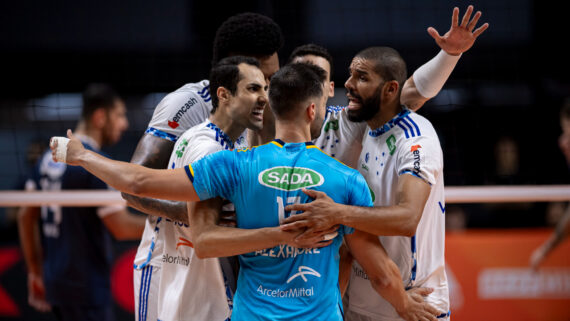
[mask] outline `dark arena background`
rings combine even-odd
[[[389,46],[398,50],[407,63],[409,74],[437,54],[439,48],[425,29],[433,25],[442,35],[449,29],[453,7],[458,5],[461,17],[470,3],[483,13],[479,25],[487,21],[490,26],[463,56],[441,92],[418,112],[431,121],[438,132],[445,158],[444,170],[446,187],[530,186],[538,195],[542,189],[554,185],[569,186],[570,170],[558,143],[561,133],[560,110],[570,94],[566,25],[567,14],[558,2],[518,0],[449,1],[445,0],[415,1],[338,0],[238,1],[229,2],[172,0],[166,1],[134,0],[118,1],[3,1],[0,5],[0,73],[2,77],[0,100],[0,190],[21,190],[39,156],[46,149],[50,136],[62,136],[67,128],[73,128],[80,115],[82,90],[91,82],[105,82],[114,87],[126,102],[130,127],[119,143],[104,150],[115,159],[129,160],[158,102],[168,93],[187,83],[207,78],[212,54],[212,42],[217,27],[232,14],[249,11],[261,13],[274,19],[282,27],[285,43],[279,54],[282,66],[294,47],[308,42],[325,46],[334,58],[335,97],[328,104],[343,105],[347,103],[344,86],[351,58],[361,49],[375,45]],[[570,320],[570,245],[567,241],[554,251],[537,272],[529,270],[531,252],[547,239],[569,204],[570,193],[541,201],[484,201],[448,202],[445,212],[447,223],[446,256],[453,320]],[[26,269],[19,247],[16,220],[17,207],[0,207],[0,320],[56,320],[52,315],[37,312],[27,305]],[[116,261],[112,274],[113,292],[118,320],[133,320],[132,261],[137,242],[115,242]]]

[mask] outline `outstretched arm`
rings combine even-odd
[[[67,136],[70,140],[66,149],[66,163],[70,165],[81,166],[91,173],[119,191],[141,196],[184,201],[198,201],[199,199],[190,180],[189,179],[184,168],[169,170],[161,170],[151,169],[138,165],[125,162],[116,161],[109,159],[91,151],[85,149],[80,141],[68,130]],[[56,141],[50,146],[55,161],[59,161],[56,156],[58,147]]]
[[[346,240],[349,250],[362,267],[368,276],[372,286],[376,291],[380,295],[392,305],[400,316],[405,320],[437,320],[436,315],[442,314],[437,309],[424,302],[421,297],[414,296],[412,293],[408,293],[404,290],[400,273],[398,268],[394,262],[389,258],[386,252],[380,243],[378,237],[361,231],[356,230],[353,234],[346,236]],[[427,295],[431,292],[429,289],[423,289],[423,295]]]
[[[174,146],[174,142],[154,136],[146,133],[140,140],[132,157],[131,163],[138,164],[147,167],[157,169],[164,169],[168,167],[168,161]],[[141,197],[134,195],[125,193],[121,193],[122,197],[127,201],[127,205],[147,214],[164,217],[188,224],[186,202],[173,201]]]
[[[322,240],[322,235],[318,240],[308,244],[298,244],[294,243],[294,238],[302,231],[298,230],[283,231],[278,227],[269,227],[254,229],[246,229],[227,227],[217,225],[219,220],[219,214],[222,209],[223,200],[219,197],[199,202],[188,202],[188,208],[189,224],[192,237],[192,242],[196,253],[199,258],[222,257],[237,255],[270,248],[282,244],[288,244],[297,247],[322,247],[327,246],[333,241],[321,242],[317,242]]]
[[[449,77],[459,59],[460,55],[470,49],[473,45],[477,37],[483,33],[490,25],[486,23],[474,30],[481,15],[479,10],[471,20],[471,15],[474,7],[470,5],[463,17],[461,24],[459,24],[459,10],[456,6],[453,11],[451,27],[448,32],[441,36],[435,28],[429,27],[427,31],[433,37],[440,48],[442,49],[438,55],[416,70],[412,76],[406,81],[402,89],[401,99],[401,103],[414,111],[419,109],[428,100],[437,95]]]

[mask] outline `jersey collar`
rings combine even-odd
[[[280,139],[274,139],[272,142],[273,144],[278,146],[278,147],[282,148],[286,143]],[[304,144],[306,148],[313,148],[316,146],[311,142],[306,142],[302,143],[296,143],[299,144]],[[293,144],[295,144],[294,142]]]
[[[216,125],[212,122],[208,122],[207,127],[210,128],[216,132],[216,141],[220,142],[222,146],[223,147],[227,149],[233,150],[234,148],[234,143],[226,133]]]
[[[369,130],[368,135],[372,137],[377,137],[387,132],[395,126],[405,117],[410,113],[409,109],[405,108],[393,118],[386,123],[382,126],[378,128]]]

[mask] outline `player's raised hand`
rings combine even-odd
[[[455,7],[452,16],[452,22],[450,30],[441,37],[436,28],[430,27],[427,29],[428,33],[434,38],[439,47],[449,54],[452,55],[458,55],[470,49],[473,45],[477,37],[483,33],[490,25],[486,23],[474,30],[477,23],[482,14],[478,10],[471,20],[471,15],[473,11],[473,6],[470,4],[460,24],[458,20],[459,16],[459,8]]]

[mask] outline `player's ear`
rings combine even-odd
[[[97,108],[93,113],[91,117],[91,121],[92,125],[96,128],[102,128],[104,127],[106,122],[107,122],[107,114],[105,108]]]
[[[229,90],[224,87],[220,87],[222,86],[218,87],[216,94],[220,102],[226,102],[228,101],[231,94]]]
[[[311,122],[315,119],[316,113],[316,106],[314,102],[311,102],[311,104],[307,106],[306,110],[306,114],[309,121]]]
[[[329,96],[328,94],[329,98],[335,97],[334,96],[334,91],[335,87],[334,85],[334,81],[330,81],[329,85],[330,87]]]
[[[389,101],[393,100],[398,97],[399,85],[397,81],[393,80],[392,81],[388,81],[384,84],[382,92],[385,101]]]

